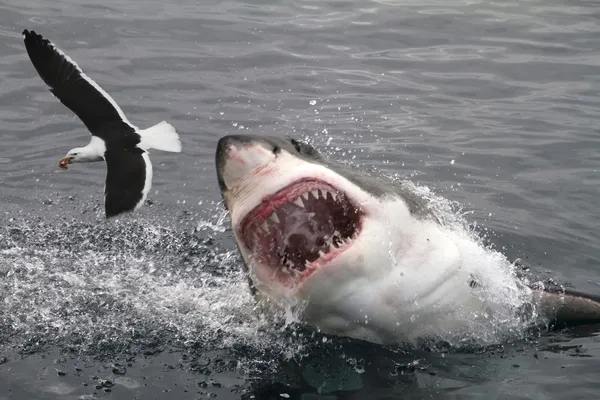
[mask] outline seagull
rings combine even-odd
[[[107,219],[123,213],[136,211],[144,204],[152,184],[153,172],[148,150],[152,149],[177,153],[181,152],[181,142],[175,128],[165,121],[146,129],[140,129],[129,122],[126,116],[113,98],[94,81],[88,77],[74,61],[46,38],[32,30],[25,29],[23,33],[26,50],[33,65],[42,79],[49,87],[50,92],[62,103],[77,115],[91,133],[91,140],[86,146],[71,149],[66,155],[59,160],[59,167],[67,171],[69,163],[105,161],[107,166],[105,186],[105,215]]]

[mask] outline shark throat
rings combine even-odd
[[[281,282],[290,282],[290,278],[306,275],[320,264],[331,260],[345,250],[358,235],[361,223],[362,211],[342,192],[325,182],[312,179],[304,179],[294,183],[267,197],[244,218],[240,226],[241,236],[245,245],[249,249],[256,261],[271,268]]]

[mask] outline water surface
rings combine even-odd
[[[0,399],[190,398],[324,399],[447,398],[588,398],[600,395],[598,327],[582,327],[470,352],[388,349],[270,325],[255,314],[220,200],[212,160],[218,137],[236,132],[294,136],[310,140],[331,157],[410,179],[461,205],[465,218],[480,228],[511,259],[522,258],[540,279],[549,279],[599,293],[600,257],[598,246],[600,167],[600,10],[594,1],[527,0],[523,1],[306,1],[108,1],[100,2],[5,0],[0,5],[0,283]],[[103,165],[76,165],[67,172],[57,169],[57,160],[71,148],[88,143],[88,133],[77,118],[50,95],[27,58],[20,34],[24,28],[33,29],[54,41],[113,96],[133,123],[144,128],[165,119],[177,127],[185,148],[181,154],[152,153],[155,175],[150,204],[135,216],[108,223],[102,219]]]

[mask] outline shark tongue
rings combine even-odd
[[[313,262],[323,255],[337,249],[345,240],[351,238],[356,231],[360,222],[360,211],[353,206],[346,196],[328,185],[321,183],[316,190],[313,184],[302,192],[289,190],[293,195],[285,198],[285,202],[281,202],[275,206],[271,204],[272,212],[266,219],[256,220],[249,224],[244,231],[244,238],[247,245],[262,262],[278,269],[300,272],[305,270],[307,264]]]

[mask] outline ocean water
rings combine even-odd
[[[378,0],[137,1],[3,0],[0,9],[0,399],[393,399],[459,399],[468,398],[529,399],[594,398],[600,396],[600,325],[540,333],[524,339],[472,350],[389,348],[320,335],[298,327],[274,324],[255,310],[220,199],[214,166],[214,149],[221,135],[243,133],[296,136],[310,141],[330,157],[348,160],[390,176],[405,177],[460,206],[460,217],[487,233],[488,239],[510,259],[522,259],[534,276],[594,293],[600,293],[600,129],[600,9],[595,1],[524,0],[520,1]],[[82,123],[50,94],[27,58],[20,34],[24,28],[42,33],[67,53],[118,102],[133,123],[143,128],[166,119],[177,128],[185,148],[181,154],[153,152],[154,180],[149,203],[139,213],[108,222],[102,217],[104,164],[76,165],[62,172],[56,161],[71,148],[88,143],[88,133]]]

